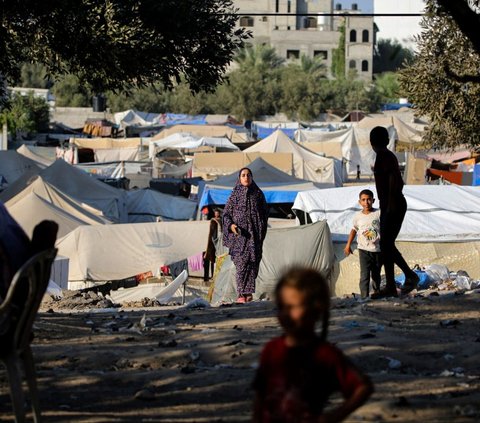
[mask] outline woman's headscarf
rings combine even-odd
[[[239,173],[239,177],[224,209],[223,216],[223,244],[228,247],[230,255],[250,254],[250,259],[254,261],[261,259],[263,241],[265,237],[267,228],[268,210],[264,194],[253,180],[249,186],[243,186],[240,181],[240,175],[243,170],[247,169],[253,177],[252,171],[248,168],[242,168]],[[232,224],[236,224],[240,229],[241,235],[237,236],[229,230]]]

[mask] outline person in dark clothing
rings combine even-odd
[[[255,282],[258,274],[263,248],[263,243],[267,231],[268,209],[265,197],[263,193],[253,180],[253,175],[249,168],[240,169],[238,180],[226,204],[223,214],[223,244],[229,249],[229,253],[235,266],[238,298],[236,303],[243,303],[252,301],[255,290]]]
[[[400,171],[398,161],[394,153],[388,150],[389,136],[386,128],[377,126],[370,133],[370,143],[376,154],[374,169],[375,184],[380,206],[380,245],[382,261],[384,267],[386,280],[386,288],[377,293],[372,294],[371,298],[398,296],[394,275],[394,264],[397,264],[405,275],[405,283],[401,292],[405,294],[416,288],[419,278],[417,274],[409,267],[402,255],[396,247],[395,242],[401,228],[407,209],[407,203],[402,191],[404,184]]]
[[[210,221],[210,225],[207,246],[206,250],[204,254],[204,281],[208,281],[210,277],[209,274],[210,272],[213,278],[214,271],[214,267],[216,258],[216,243],[219,237],[222,233],[222,229],[221,212],[219,209],[214,209],[214,217]]]

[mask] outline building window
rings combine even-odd
[[[239,23],[241,27],[253,27],[254,25],[254,17],[244,16],[240,18],[240,22]]]
[[[356,69],[356,64],[355,60],[350,60],[349,63],[349,69]]]
[[[357,41],[357,37],[356,30],[351,30],[350,33],[350,39],[349,37],[350,42],[355,42]]]
[[[361,66],[362,73],[363,72],[368,72],[369,68],[368,62],[367,60],[363,60]]]
[[[268,21],[268,17],[267,16],[263,16],[262,18],[262,22],[267,22]]]
[[[300,55],[300,51],[298,50],[287,50],[287,51],[286,55],[287,59],[298,59]]]
[[[279,0],[276,0],[275,5],[275,12],[278,13],[279,11]]]
[[[369,42],[369,31],[367,30],[363,30],[362,33],[362,42]]]
[[[292,28],[289,26],[287,26],[287,30],[290,30]]]
[[[317,26],[317,19],[313,17],[307,17],[304,22],[305,28],[316,28]]]
[[[323,59],[326,60],[328,59],[328,51],[324,50],[314,50],[314,57],[318,57]]]
[[[287,2],[287,13],[290,13],[291,11],[291,1],[289,0]]]

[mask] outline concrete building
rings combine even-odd
[[[268,44],[275,48],[279,56],[292,60],[296,59],[303,55],[310,57],[320,56],[324,58],[326,64],[330,72],[332,61],[333,51],[338,48],[341,35],[339,29],[344,23],[345,27],[345,62],[346,74],[353,68],[357,71],[358,78],[368,81],[372,80],[372,71],[374,36],[374,29],[373,16],[362,16],[356,3],[352,3],[351,9],[343,9],[340,3],[334,5],[334,0],[234,0],[239,15],[238,26],[251,30],[253,35],[252,44]]]

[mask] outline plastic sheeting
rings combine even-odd
[[[129,223],[140,222],[155,222],[158,215],[163,220],[188,220],[194,218],[197,206],[197,203],[185,198],[162,193],[148,188],[143,190],[133,190],[126,193],[126,198]]]
[[[36,162],[15,151],[9,150],[5,151],[0,151],[0,188],[3,184],[10,185],[21,177],[26,173],[33,174],[38,173],[41,169]]]
[[[273,134],[245,150],[246,153],[257,152],[270,153],[274,152],[281,153],[292,153],[293,159],[294,177],[332,186],[342,186],[343,182],[343,174],[342,163],[337,159],[323,157],[307,149],[290,139],[282,132],[278,130]]]
[[[298,192],[315,188],[314,183],[293,177],[272,166],[261,158],[258,158],[248,166],[252,170],[254,182],[262,189],[268,204],[283,203],[293,203]],[[238,178],[238,171],[206,184],[201,194],[199,205],[200,209],[207,205],[217,204],[221,205],[226,203]]]
[[[398,240],[426,242],[480,240],[480,187],[466,187],[451,185],[406,185],[403,190],[408,206],[407,211]],[[334,241],[346,241],[352,226],[353,215],[361,209],[358,203],[358,196],[361,190],[367,188],[373,191],[376,199],[376,191],[374,185],[358,186],[299,192],[292,208],[309,213],[313,222],[326,219],[330,227]]]
[[[115,222],[127,222],[127,216],[124,191],[109,186],[95,179],[84,172],[61,160],[57,160],[52,165],[38,173],[42,180],[74,200],[79,203],[83,203],[93,208],[102,212],[105,217]],[[0,194],[0,199],[5,202],[17,195],[29,187],[35,179],[26,175]]]
[[[69,258],[69,281],[83,281],[87,280],[100,281],[121,279],[149,271],[155,273],[158,268],[183,260],[205,250],[210,223],[206,221],[199,221],[187,222],[174,222],[140,223],[110,225],[80,226],[66,236],[57,241],[58,254]]]
[[[263,254],[258,276],[256,282],[255,298],[271,297],[275,286],[283,272],[293,265],[311,267],[321,272],[328,281],[332,283],[335,259],[328,223],[324,221],[308,225],[288,228],[268,229],[263,248]],[[235,279],[235,268],[229,256],[223,263],[219,273],[216,278],[213,293],[212,304],[234,301],[237,297]]]

